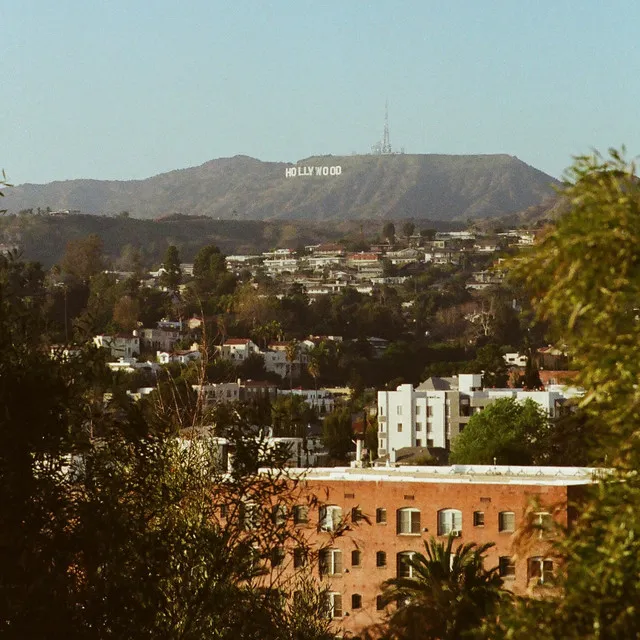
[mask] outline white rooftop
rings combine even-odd
[[[412,466],[359,468],[341,467],[293,469],[288,472],[297,472],[303,479],[311,481],[353,481],[421,483],[503,484],[549,486],[566,486],[591,484],[612,472],[608,469],[580,467],[510,466],[490,465],[454,465],[450,466]]]

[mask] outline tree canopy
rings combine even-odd
[[[501,398],[494,401],[477,414],[472,415],[462,433],[453,441],[450,459],[454,464],[481,464],[526,465],[539,462],[538,450],[549,428],[547,417],[542,409],[533,401],[528,399],[521,403],[511,398]]]

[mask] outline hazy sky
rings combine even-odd
[[[0,166],[15,183],[77,178],[132,179],[199,164],[213,158],[245,154],[265,160],[295,161],[310,155],[364,153],[382,137],[385,99],[389,101],[392,146],[410,153],[509,153],[557,177],[570,162],[572,155],[625,144],[632,155],[640,153],[640,49],[640,2],[616,0],[182,0],[6,0],[1,13]]]

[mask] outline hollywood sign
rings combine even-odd
[[[285,169],[285,176],[286,178],[302,176],[337,176],[342,174],[342,166],[301,166],[299,167],[291,167]]]

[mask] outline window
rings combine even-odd
[[[402,415],[402,407],[401,405],[397,405],[396,410],[397,408],[397,415]]]
[[[377,551],[376,554],[376,566],[379,567],[385,567],[387,563],[387,561],[386,552],[382,551]]]
[[[415,416],[420,415],[420,409],[421,409],[419,405],[416,405],[415,410]]]
[[[528,581],[534,580],[539,584],[544,584],[552,581],[553,577],[553,561],[545,559],[542,557],[533,557],[528,559]]]
[[[410,563],[414,556],[416,552],[408,551],[397,553],[397,578],[412,578],[414,575],[414,567]]]
[[[422,440],[420,439],[416,439],[416,445],[414,446],[419,447],[423,446],[422,445]]]
[[[418,509],[410,508],[405,508],[397,510],[397,534],[419,534],[421,529],[420,518],[420,512]]]
[[[512,557],[506,556],[501,556],[499,559],[499,575],[504,578],[515,578],[515,562]]]
[[[361,566],[361,551],[356,549],[357,550],[352,550],[351,555],[351,563],[352,567],[357,567]]]
[[[362,606],[362,596],[359,594],[352,594],[351,601],[351,608],[354,609],[360,609]]]
[[[243,528],[246,530],[251,530],[255,529],[259,521],[259,511],[257,505],[252,502],[243,502],[241,506],[241,515]]]
[[[271,555],[271,567],[277,567],[281,565],[285,557],[285,550],[283,546],[279,545],[272,550]]]
[[[511,532],[515,531],[515,513],[513,512],[504,511],[499,513],[499,532]]]
[[[553,519],[550,513],[546,512],[537,512],[535,515],[534,524],[539,530],[539,536],[540,538],[544,537],[548,535],[552,532],[554,524]]]
[[[444,509],[438,512],[438,535],[447,535],[451,534],[456,535],[460,534],[462,530],[462,511],[455,509]]]
[[[382,596],[377,594],[376,599],[376,610],[379,611],[383,610],[385,608],[384,605],[384,601]]]
[[[485,519],[484,512],[482,511],[476,511],[474,512],[473,521],[473,526],[476,527],[483,527],[485,524]]]
[[[397,430],[400,434],[401,431],[402,433],[403,427],[402,423],[397,423]]]
[[[376,511],[376,523],[379,524],[386,524],[387,520],[387,513],[385,508],[377,508]]]
[[[342,551],[338,549],[324,549],[320,552],[319,559],[320,577],[342,575]]]
[[[381,422],[380,424],[379,422],[379,431],[380,433],[384,433],[385,429],[385,424]]]
[[[432,417],[433,415],[433,408],[432,406],[428,406],[427,409],[427,417]]]
[[[274,524],[278,526],[283,526],[286,522],[286,507],[283,505],[274,505],[272,508],[272,519]]]
[[[301,524],[308,523],[308,507],[305,505],[296,505],[293,509],[293,518],[294,524]]]
[[[363,514],[360,508],[358,507],[353,507],[351,510],[351,519],[353,523],[357,523],[358,522],[364,518]]]
[[[434,445],[434,440],[432,439],[427,439],[427,447],[432,448]]]
[[[326,617],[330,619],[341,618],[343,614],[342,607],[342,596],[340,593],[332,592],[328,592],[326,595]]]
[[[326,532],[336,531],[340,524],[342,519],[342,510],[340,507],[331,505],[324,505],[320,509],[319,527],[321,531],[328,531]]]
[[[422,423],[418,422],[416,422],[415,425],[416,431],[422,431]]]
[[[384,415],[384,410],[382,409],[384,409],[382,405],[380,405],[379,410],[379,415]]]
[[[293,562],[294,568],[299,568],[305,566],[307,562],[307,555],[306,550],[302,547],[296,547],[293,552]]]

